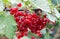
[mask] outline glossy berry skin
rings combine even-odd
[[[18,8],[11,8],[10,11],[11,16],[12,15],[16,13],[18,10]]]
[[[18,22],[19,22],[20,18],[19,17],[15,17],[15,21]]]
[[[18,16],[23,16],[23,12],[19,11],[17,12],[18,14]]]
[[[48,16],[45,14],[44,17],[45,18]]]
[[[20,7],[23,5],[20,3],[18,3],[17,6]]]
[[[19,39],[24,36],[24,32],[20,32],[20,34],[16,37]]]
[[[42,35],[39,31],[39,33],[37,33],[38,37],[42,37]]]
[[[28,36],[28,32],[26,30],[25,35],[26,36]]]
[[[31,39],[35,39],[34,35],[33,37],[32,35]]]
[[[20,25],[22,21],[20,20],[16,23],[19,25]]]
[[[25,17],[29,15],[26,13],[24,13],[23,16],[25,16]]]
[[[16,37],[18,38],[19,39],[20,39],[20,35]]]

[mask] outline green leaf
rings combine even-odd
[[[56,5],[60,4],[60,0],[51,0],[54,5]]]
[[[3,11],[4,7],[3,1],[0,1],[0,12]]]
[[[45,34],[44,37],[45,39],[49,39],[49,32]]]
[[[5,18],[5,16],[1,14],[0,17],[0,34],[3,35],[4,33],[3,27],[4,29],[5,26],[5,22],[4,24]]]
[[[60,26],[60,20],[57,20],[55,26]]]
[[[31,39],[29,37],[25,36],[21,39]]]
[[[9,1],[7,0],[3,0],[4,3],[7,3]]]
[[[25,2],[25,6],[26,4],[28,6],[30,3],[30,1],[29,0]]]
[[[5,31],[3,33],[10,39],[12,39],[15,34],[16,28],[16,22],[14,20],[13,16],[9,15],[7,15],[4,19],[4,21],[0,23],[1,30]],[[4,16],[0,17],[2,18]],[[1,19],[1,20],[2,20],[3,19]]]
[[[21,0],[8,0],[10,3],[14,5],[18,3],[21,3]]]
[[[53,9],[55,10],[53,10],[55,14],[55,15],[58,19],[60,16],[60,14],[56,8]]]
[[[20,0],[23,2],[24,2],[24,0]]]
[[[48,0],[49,3],[51,3],[51,0]]]
[[[9,4],[12,3],[7,0],[3,0],[4,4]]]
[[[9,15],[8,15],[5,20],[7,23],[12,25],[16,25],[16,23],[13,16]]]
[[[0,12],[0,15],[4,14],[2,13],[4,12]]]
[[[5,21],[6,23],[6,28],[4,30],[6,36],[10,39],[12,39],[15,34],[16,26],[15,21],[14,21],[12,16],[7,16]]]
[[[59,12],[60,14],[60,6],[57,5],[57,9]]]
[[[50,8],[48,4],[48,1],[46,0],[41,0],[43,1],[39,0],[34,1],[36,0],[30,0],[36,7],[42,9],[43,11],[50,12]]]
[[[4,15],[0,15],[0,24],[5,20],[5,16]]]
[[[4,30],[6,36],[10,39],[12,39],[15,34],[16,28],[12,26],[14,25],[12,25],[8,26],[7,24],[7,26]]]

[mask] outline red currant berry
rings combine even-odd
[[[20,19],[18,22],[18,24],[19,26],[22,22]]]
[[[37,34],[39,35],[37,36],[42,37],[42,34],[40,33]]]
[[[19,11],[17,12],[18,14],[18,16],[23,16],[23,12]]]
[[[35,39],[34,35],[33,37],[32,35],[31,39]]]
[[[18,10],[18,8],[12,8],[10,11],[11,16],[12,15],[15,14]]]
[[[19,17],[15,17],[15,21],[18,22],[19,22],[20,18]]]
[[[23,5],[20,3],[18,3],[17,6],[20,7]]]

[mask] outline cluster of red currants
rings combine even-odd
[[[17,35],[18,39],[19,39],[24,36],[28,36],[28,32],[29,30],[33,33],[38,35],[40,37],[43,35],[40,33],[40,29],[41,30],[47,25],[45,24],[49,22],[49,21],[46,16],[45,14],[43,18],[38,16],[34,13],[30,14],[28,13],[24,13],[20,11],[18,11],[18,8],[13,8],[10,10],[10,14],[13,15],[17,24],[17,31],[21,32]],[[31,39],[35,39],[33,36]]]

